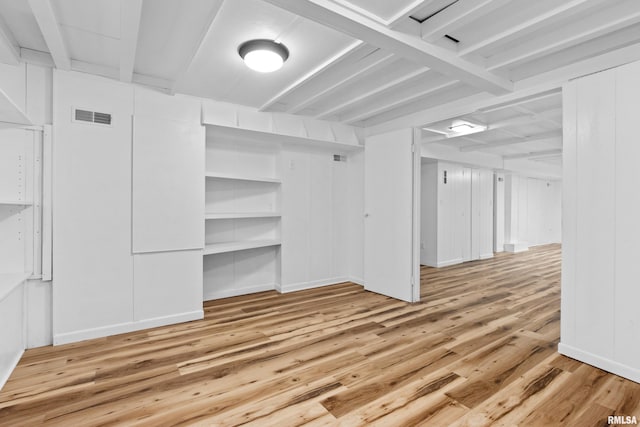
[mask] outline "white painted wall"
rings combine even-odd
[[[334,161],[333,157],[334,151],[324,150],[312,150],[305,147],[284,146],[282,152],[282,281],[278,290],[285,292],[309,288],[349,280],[349,210],[357,211],[357,205],[349,206],[349,157],[352,153],[347,153],[347,161]],[[357,248],[351,247],[352,256],[357,256]],[[357,222],[354,218],[358,214],[353,214],[351,222]]]
[[[563,90],[564,148],[563,248],[561,342],[558,350],[563,354],[640,383],[640,313],[637,306],[640,297],[638,282],[640,267],[637,258],[637,243],[640,239],[640,199],[638,191],[636,166],[640,153],[637,134],[638,112],[640,108],[640,61],[579,79],[566,84]]]
[[[504,252],[505,232],[505,181],[504,183],[505,175],[502,173],[495,173],[494,176],[494,243],[493,248],[494,252]]]
[[[508,244],[520,245],[525,249],[532,246],[554,243],[559,243],[561,239],[561,226],[560,228],[562,190],[560,181],[554,180],[545,180],[523,176],[507,174],[504,181],[505,219],[504,243]]]
[[[486,169],[475,169],[454,163],[438,161],[423,163],[421,190],[421,264],[439,267],[477,259],[493,257],[493,172]]]
[[[347,226],[348,273],[350,281],[363,285],[364,283],[364,151],[356,151],[348,154],[347,159],[347,200],[348,210],[346,214]]]
[[[22,355],[26,346],[25,333],[25,322],[26,318],[24,310],[25,305],[24,286],[21,284],[11,290],[8,294],[0,295],[0,332],[0,388],[1,390]]]
[[[132,171],[133,159],[132,114],[174,119],[191,111],[190,123],[198,122],[200,115],[199,102],[177,100],[165,95],[157,94],[126,84],[78,73],[54,71],[54,135],[53,196],[55,201],[53,220],[54,258],[53,315],[53,343],[63,343],[200,318],[203,314],[201,303],[202,284],[200,270],[191,271],[202,264],[202,250],[171,252],[185,247],[163,245],[163,255],[132,254]],[[73,122],[71,117],[73,107],[112,114],[112,126],[103,126]],[[164,190],[193,194],[180,189],[180,183],[187,185],[192,181],[174,173],[174,179]],[[198,193],[200,202],[186,205],[203,219],[202,191]],[[191,169],[203,171],[201,154]]]

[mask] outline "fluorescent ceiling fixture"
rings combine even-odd
[[[256,71],[264,73],[276,71],[282,67],[289,55],[288,49],[282,44],[272,40],[262,39],[255,39],[243,43],[238,47],[238,52],[248,67]]]
[[[480,132],[487,130],[487,126],[473,123],[467,121],[461,120],[454,120],[448,128],[451,132],[446,135],[449,137],[470,134]]]

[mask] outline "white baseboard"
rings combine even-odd
[[[338,278],[325,279],[314,281],[291,284],[280,285],[279,292],[286,293],[308,289],[331,285],[346,282],[353,281],[348,277],[336,277]]]
[[[53,335],[53,345],[59,345],[86,340],[91,339],[104,337],[146,329],[174,324],[203,319],[204,315],[203,309],[174,315],[118,324],[95,328],[77,331],[58,334]]]
[[[364,279],[360,278],[355,278],[357,277],[350,276],[347,280],[358,285],[363,286],[364,286]]]
[[[253,286],[234,289],[221,290],[217,290],[213,289],[209,290],[205,289],[203,296],[204,301],[212,300],[244,295],[261,292],[273,290],[278,290],[278,285],[274,284],[267,284],[263,285],[259,285]]]
[[[559,353],[569,357],[604,370],[628,379],[637,383],[640,383],[640,370],[600,356],[576,348],[572,346],[561,343],[558,346]]]
[[[436,263],[436,267],[438,268],[445,267],[462,263],[465,261],[461,258],[460,258],[458,259],[457,259],[442,261]]]
[[[489,259],[494,257],[494,253],[492,251],[491,253],[481,254],[479,257],[479,259]]]
[[[11,361],[0,374],[0,391],[4,387],[11,374],[19,362],[21,358],[24,353],[24,350],[19,350],[15,355],[11,360]]]
[[[527,242],[516,242],[512,243],[505,243],[504,246],[505,251],[511,253],[517,253],[524,252],[529,250],[529,246]]]

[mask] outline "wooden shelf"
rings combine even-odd
[[[32,275],[29,273],[20,272],[18,273],[0,273],[0,302],[6,297],[19,285],[28,279]]]
[[[274,239],[272,240],[259,240],[251,241],[229,242],[210,244],[205,245],[204,255],[209,255],[216,254],[239,251],[256,248],[275,246],[279,246],[282,242],[278,239]]]
[[[27,201],[9,200],[4,200],[0,199],[0,205],[4,205],[21,206],[31,206],[33,203]]]
[[[282,180],[268,177],[256,177],[237,175],[226,174],[214,173],[209,173],[209,172],[204,175],[208,178],[215,179],[235,180],[244,181],[259,182],[280,184]]]
[[[279,212],[256,212],[254,213],[205,213],[205,220],[226,219],[232,219],[255,218],[277,218],[282,216]]]
[[[269,143],[283,143],[312,146],[323,148],[335,149],[339,151],[355,151],[362,150],[364,146],[333,141],[322,140],[299,136],[295,136],[255,130],[245,129],[235,127],[209,124],[206,124],[208,130],[207,135],[216,138],[227,138],[253,142],[258,141]]]

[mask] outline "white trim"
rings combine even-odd
[[[203,319],[204,315],[204,310],[195,310],[197,311],[188,312],[167,316],[148,319],[137,321],[105,326],[101,327],[71,332],[56,334],[53,337],[53,345],[58,345],[81,341],[90,339],[99,338],[163,326]]]
[[[3,372],[0,372],[0,390],[3,390],[2,389],[8,380],[16,366],[17,366],[25,350],[23,349],[17,352],[17,353],[12,360],[11,364],[9,365],[9,369]]]
[[[437,262],[435,266],[436,268],[440,268],[455,265],[460,264],[464,262],[465,261],[461,258],[457,258],[459,259],[448,260],[439,262]]]
[[[205,290],[203,296],[204,301],[227,298],[236,296],[240,296],[255,293],[274,290],[278,290],[278,284],[264,284],[266,285],[261,285],[225,290]]]
[[[286,293],[303,290],[316,288],[326,286],[347,282],[351,281],[349,277],[343,276],[345,277],[339,277],[328,279],[319,280],[306,282],[301,282],[293,284],[279,285],[279,293]]]
[[[360,278],[357,278],[353,276],[349,276],[348,281],[361,286],[364,286],[364,279]]]
[[[481,254],[479,257],[480,260],[489,259],[494,257],[494,253],[493,252],[489,252],[491,253]]]
[[[620,363],[571,346],[563,343],[559,343],[558,348],[559,353],[582,362],[623,377],[635,382],[640,383],[640,370]]]

